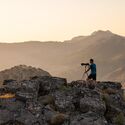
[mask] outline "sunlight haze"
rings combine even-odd
[[[124,25],[125,19],[125,0],[0,0],[0,42],[20,42],[32,40],[43,41],[50,41],[48,40],[57,41],[63,41],[79,35],[88,35],[92,33],[93,31],[98,30],[109,30],[113,32],[121,35],[125,35],[125,23]]]

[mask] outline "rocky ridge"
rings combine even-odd
[[[16,95],[12,98],[0,98],[0,125],[125,125],[125,105],[124,90],[120,89],[122,87],[120,83],[106,82],[99,82],[95,85],[93,82],[79,81],[74,81],[68,84],[66,79],[62,78],[47,76],[43,76],[39,77],[34,77],[29,80],[18,81],[12,80],[6,80],[4,83],[2,88],[0,88],[0,94],[3,95],[9,93]]]
[[[23,79],[27,80],[31,78],[31,77],[38,76],[49,76],[51,75],[47,72],[39,68],[36,68],[31,66],[21,65],[17,65],[19,66],[15,66],[9,69],[4,70],[0,72],[0,84],[2,84],[4,80],[9,79],[11,79],[19,81]]]

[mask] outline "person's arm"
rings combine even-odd
[[[85,72],[85,73],[89,72],[91,68],[90,69],[90,64],[88,68]]]

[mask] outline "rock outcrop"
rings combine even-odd
[[[34,77],[29,80],[17,81],[11,80],[5,82],[2,88],[0,88],[0,94],[3,95],[9,93],[16,95],[11,98],[0,98],[0,125],[125,125],[125,101],[124,90],[121,89],[121,83],[105,82],[99,82],[95,85],[93,82],[79,81],[75,81],[71,83],[67,83],[66,79],[62,78],[47,76],[43,76],[39,77]]]
[[[0,72],[0,86],[2,84],[4,80],[10,79],[19,81],[25,79],[25,80],[29,80],[31,77],[38,76],[49,76],[51,75],[47,72],[39,68],[37,68],[30,66],[22,65],[18,65],[20,66],[11,67],[13,68],[7,69],[5,70]]]

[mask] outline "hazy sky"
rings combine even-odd
[[[75,36],[80,35],[87,35],[96,30],[110,30],[115,33],[122,34],[120,35],[125,35],[125,0],[0,0],[0,42],[18,42],[32,40],[38,40],[42,41],[51,40],[58,40],[62,41],[68,39],[70,39]]]

